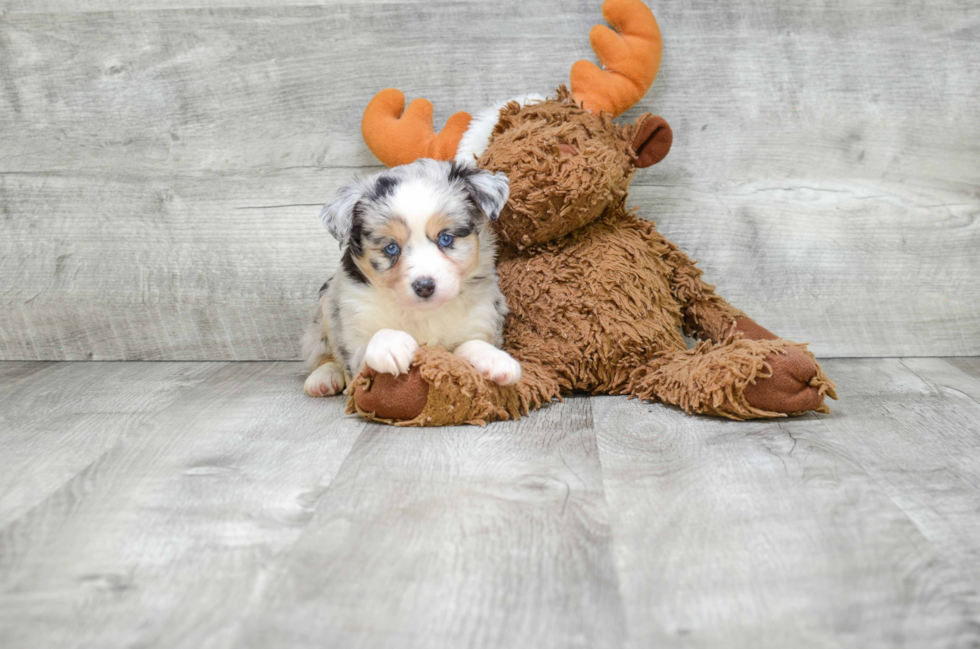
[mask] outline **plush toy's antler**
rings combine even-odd
[[[655,79],[661,62],[662,42],[659,27],[649,8],[640,0],[605,0],[602,9],[603,17],[617,31],[601,25],[594,26],[590,33],[590,44],[603,65],[603,70],[588,61],[581,60],[572,65],[570,77],[571,95],[593,113],[604,111],[615,116],[623,113],[643,97]]]
[[[448,119],[445,126],[439,134],[434,134],[433,121],[433,105],[426,99],[414,99],[405,110],[405,98],[402,92],[392,87],[378,92],[365,109],[362,121],[362,135],[369,148],[386,166],[391,167],[412,162],[420,158],[431,158],[450,161],[455,156],[459,141],[469,126],[472,117],[466,112],[457,112]]]

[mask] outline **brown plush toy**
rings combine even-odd
[[[663,118],[644,115],[633,124],[617,125],[611,120],[645,95],[659,68],[661,41],[656,20],[641,0],[606,0],[602,12],[617,32],[596,25],[590,38],[605,70],[580,60],[573,68],[570,93],[562,86],[551,99],[523,97],[486,111],[475,119],[458,112],[439,136],[433,133],[431,103],[416,99],[403,116],[404,98],[396,89],[380,92],[366,109],[362,129],[367,143],[383,162],[393,166],[423,156],[450,158],[509,175],[511,195],[495,226],[502,244],[498,267],[501,288],[511,309],[504,330],[505,350],[522,363],[523,379],[516,385],[504,388],[484,379],[465,361],[441,349],[421,348],[410,373],[396,377],[367,369],[351,383],[348,411],[401,425],[441,425],[515,419],[565,393],[625,394],[676,405],[688,411],[738,419],[782,416],[814,410],[825,413],[824,396],[835,398],[834,388],[805,346],[778,338],[717,295],[691,259],[625,206],[633,170],[660,162],[669,150],[673,134]],[[687,348],[681,331],[700,340],[694,348]]]

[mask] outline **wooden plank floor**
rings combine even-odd
[[[972,647],[980,643],[980,358],[829,359],[824,366],[839,383],[841,398],[830,415],[760,422],[736,422],[690,417],[668,407],[611,397],[574,397],[518,422],[479,427],[409,430],[370,424],[344,415],[342,399],[313,400],[303,396],[297,363],[0,363],[0,647],[6,649],[62,647],[535,647]]]

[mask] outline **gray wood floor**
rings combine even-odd
[[[0,647],[6,649],[62,647],[717,647],[975,647],[980,641],[980,359],[898,358],[825,361],[843,396],[831,415],[742,423],[690,417],[670,408],[612,397],[574,397],[519,422],[447,429],[395,429],[344,416],[342,399],[315,400],[302,396],[302,372],[296,363],[0,363]]]

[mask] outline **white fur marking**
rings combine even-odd
[[[368,344],[365,352],[364,361],[367,366],[379,372],[397,375],[408,372],[419,345],[413,337],[405,332],[389,329],[382,329],[375,333]]]
[[[445,199],[444,192],[440,191],[430,183],[422,180],[410,179],[397,185],[390,199],[390,205],[394,212],[406,220],[413,229],[417,224],[423,228],[429,217],[440,209]]]
[[[483,110],[474,117],[459,143],[455,159],[457,163],[475,166],[476,159],[480,157],[487,147],[493,130],[499,120],[501,108],[511,101],[518,101],[522,106],[532,103],[544,101],[545,97],[536,93],[527,93],[510,99],[498,101],[490,107]]]
[[[342,368],[337,362],[327,362],[316,368],[307,378],[304,384],[304,389],[307,395],[314,397],[323,397],[335,395],[341,391],[345,385],[345,380]]]
[[[521,365],[505,352],[484,341],[478,340],[471,340],[457,347],[454,354],[470,363],[484,377],[500,385],[504,386],[516,384],[521,378]]]
[[[401,262],[407,266],[404,283],[400,288],[404,305],[424,310],[433,309],[457,297],[462,284],[457,267],[440,251],[437,244],[429,239],[426,232],[426,227],[430,219],[444,209],[448,197],[430,183],[414,180],[400,184],[392,196],[391,203],[392,209],[407,222],[410,234]],[[423,278],[432,278],[435,283],[435,291],[432,296],[424,300],[415,295],[412,283]]]

